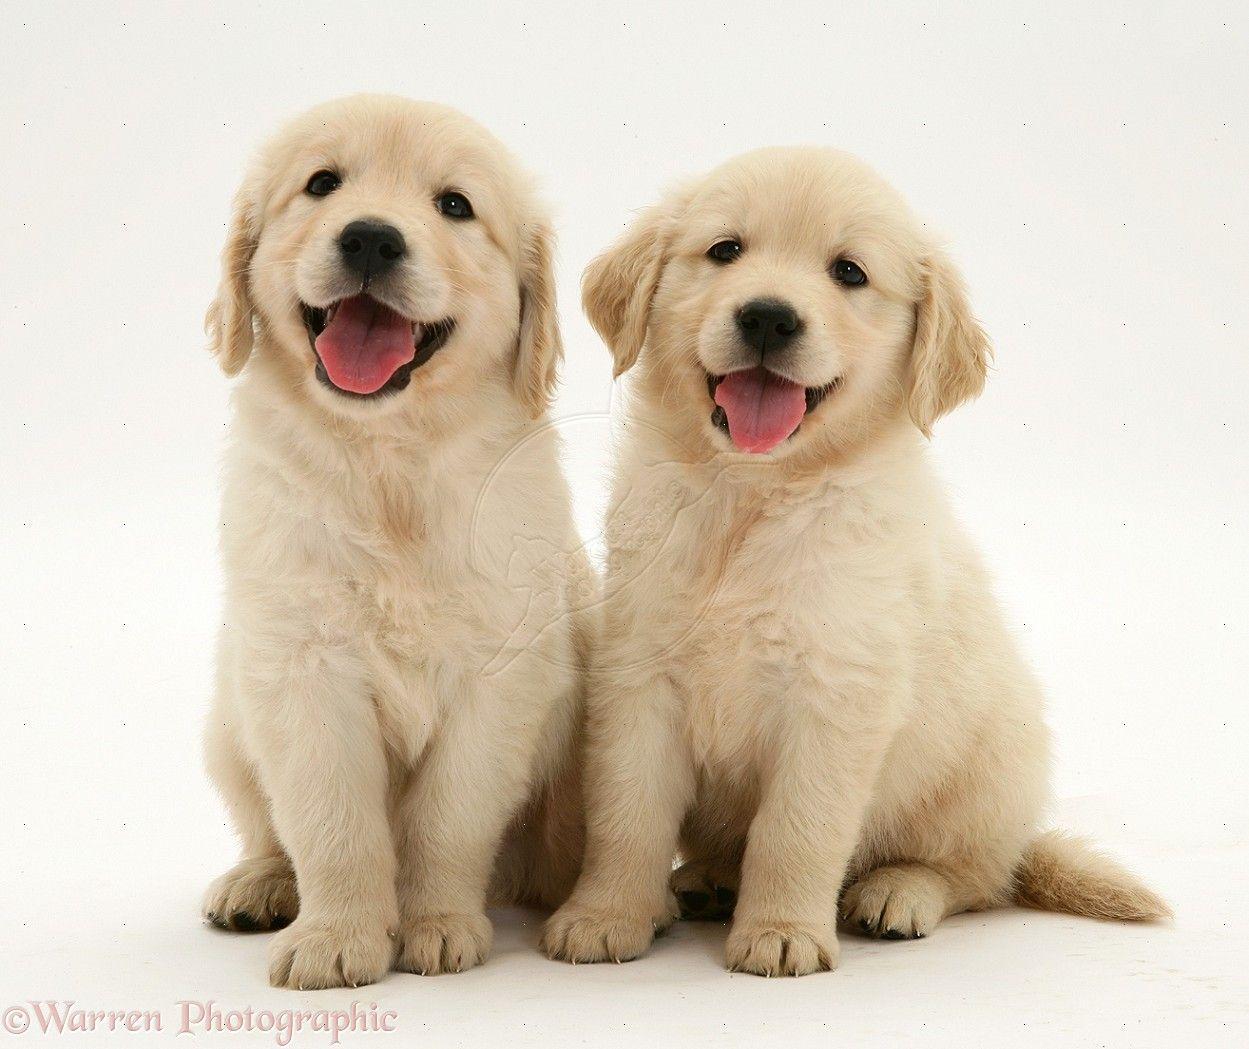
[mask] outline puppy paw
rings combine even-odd
[[[484,913],[472,914],[430,914],[401,922],[399,955],[396,967],[402,971],[430,976],[446,973],[458,973],[483,963],[489,955],[492,943],[492,925]]]
[[[547,921],[541,945],[548,957],[573,963],[610,961],[618,963],[635,959],[645,952],[656,935],[667,929],[677,917],[675,902],[670,900],[670,905],[660,914],[649,917],[615,911],[597,910],[567,903]]]
[[[675,871],[670,880],[670,887],[678,903],[682,920],[724,921],[732,917],[737,897],[735,878],[720,870],[714,870],[704,863],[690,862],[684,864]]]
[[[743,927],[734,926],[726,942],[726,963],[729,970],[765,976],[801,976],[834,969],[839,959],[839,949],[835,936],[827,935],[813,927],[778,923]]]
[[[286,928],[296,917],[300,906],[294,873],[286,857],[265,857],[244,860],[212,883],[204,898],[202,913],[207,920],[221,928],[242,932],[265,931]]]
[[[869,936],[889,940],[909,940],[922,938],[930,933],[944,916],[947,898],[945,883],[936,872],[920,866],[884,866],[871,871],[845,891],[841,905],[842,917],[849,926]]]
[[[389,971],[394,954],[394,940],[383,924],[334,924],[301,918],[278,934],[271,949],[269,978],[272,986],[303,990],[339,987],[356,987],[376,982]]]

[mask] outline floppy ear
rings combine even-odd
[[[553,231],[544,221],[526,226],[521,245],[521,319],[514,378],[517,395],[532,417],[537,417],[547,408],[556,383],[558,367],[564,356],[558,321],[553,264]]]
[[[594,260],[585,271],[582,282],[582,304],[591,324],[613,353],[614,360],[613,377],[619,377],[635,363],[645,342],[652,300],[662,271],[670,224],[671,209],[658,205],[647,209],[609,249]]]
[[[249,287],[249,268],[259,240],[259,222],[252,194],[246,184],[235,197],[225,246],[221,258],[221,278],[216,298],[210,306],[205,317],[205,331],[210,340],[209,347],[228,376],[235,376],[241,371],[250,354],[254,339],[252,302]]]
[[[916,426],[928,437],[936,420],[963,402],[982,392],[991,355],[991,348],[987,337],[973,316],[961,276],[944,255],[934,252],[924,263],[923,296],[917,308],[915,337],[909,369],[908,411]]]

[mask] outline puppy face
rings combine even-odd
[[[388,97],[362,96],[321,105],[286,128],[263,150],[239,193],[224,258],[221,291],[209,312],[208,327],[227,373],[240,371],[252,350],[254,331],[263,333],[259,351],[272,357],[264,364],[297,394],[332,412],[365,417],[385,412],[417,412],[451,390],[467,390],[498,380],[507,383],[532,414],[544,408],[560,351],[555,315],[549,227],[507,153],[489,134],[453,109]]]
[[[645,213],[621,242],[591,265],[584,280],[586,313],[615,352],[617,375],[642,355],[642,395],[683,442],[709,450],[784,458],[803,451],[813,457],[860,439],[908,408],[915,424],[927,433],[934,419],[981,388],[988,345],[972,319],[958,279],[899,197],[865,166],[842,154],[817,149],[769,149],[739,157]]]

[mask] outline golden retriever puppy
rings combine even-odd
[[[224,253],[220,290],[206,324],[226,374],[240,376],[225,474],[223,539],[227,592],[217,694],[208,729],[207,760],[242,838],[243,860],[211,886],[203,908],[210,921],[231,929],[283,928],[272,944],[270,979],[277,986],[316,988],[374,982],[391,967],[426,974],[463,970],[486,959],[491,942],[488,895],[556,904],[575,880],[580,848],[577,753],[587,633],[579,613],[584,565],[549,558],[549,548],[576,549],[570,502],[545,414],[561,351],[553,289],[551,229],[512,159],[489,133],[451,108],[366,95],[328,103],[295,120],[262,149],[238,195]]]
[[[626,960],[642,953],[679,904],[688,916],[734,915],[726,953],[730,969],[766,975],[811,973],[837,965],[837,911],[855,929],[892,940],[925,936],[947,915],[1014,899],[1078,914],[1141,920],[1166,914],[1165,904],[1116,867],[1072,840],[1037,834],[1047,792],[1048,745],[1039,691],[1006,630],[977,556],[952,516],[924,453],[924,438],[938,418],[982,389],[990,350],[957,273],[894,191],[854,158],[819,149],[770,149],[743,155],[650,209],[585,273],[584,307],[614,354],[617,375],[634,366],[609,520],[605,634],[591,666],[586,752],[587,848],[583,872],[571,897],[545,927],[547,953],[571,961]]]

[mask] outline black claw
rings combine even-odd
[[[711,900],[710,894],[699,890],[687,890],[677,893],[682,917],[691,917],[701,915],[706,909]]]
[[[714,891],[717,906],[723,911],[731,913],[735,906],[737,897],[737,893],[732,889],[720,886],[717,886]]]
[[[243,932],[250,932],[257,931],[261,926],[258,920],[246,912],[237,912],[232,919],[234,928]]]
[[[881,934],[883,939],[895,941],[913,938],[911,934],[897,929],[887,928]]]
[[[865,918],[861,918],[858,923],[859,927],[864,933],[874,933],[875,927],[872,922]]]

